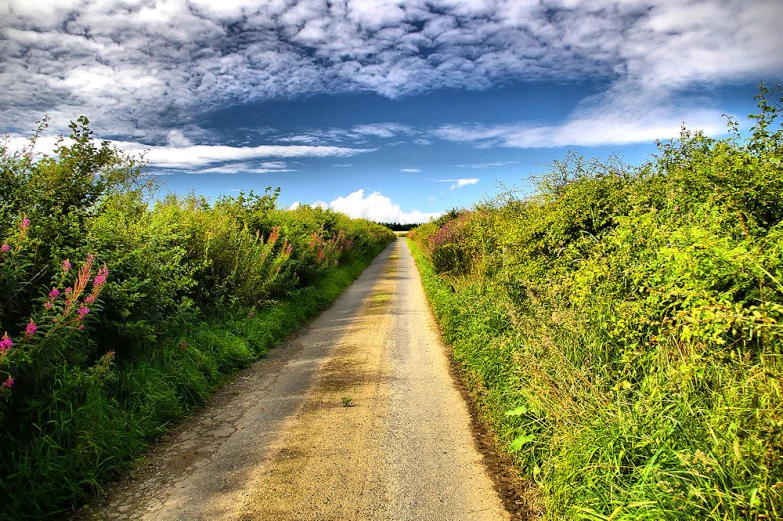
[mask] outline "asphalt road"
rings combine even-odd
[[[426,302],[415,265],[404,239],[398,239],[376,258],[339,300],[312,323],[219,391],[214,398],[152,451],[137,471],[108,489],[106,499],[76,516],[83,519],[195,520],[199,519],[276,520],[509,520],[474,441],[468,410],[450,374],[449,363]]]

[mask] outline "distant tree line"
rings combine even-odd
[[[409,231],[419,226],[424,223],[404,224],[396,222],[379,222],[377,223],[393,231]]]

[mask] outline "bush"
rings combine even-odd
[[[221,198],[211,204],[202,198],[169,196],[151,206],[144,165],[106,143],[94,144],[86,117],[71,125],[70,143],[61,139],[54,157],[35,158],[34,141],[46,125],[40,125],[27,149],[17,153],[0,144],[0,426],[0,495],[5,499],[0,518],[41,518],[97,488],[113,473],[127,466],[147,440],[205,398],[228,375],[262,355],[275,342],[331,301],[395,235],[385,227],[321,209],[280,210],[275,206],[280,189]]]
[[[762,85],[758,116],[747,140],[730,120],[731,138],[715,139],[684,130],[678,140],[659,145],[659,154],[640,168],[620,164],[614,157],[603,163],[572,156],[554,165],[534,196],[521,201],[510,194],[439,224],[420,226],[413,237],[422,252],[417,254],[430,299],[454,349],[454,358],[465,368],[485,409],[527,478],[539,485],[548,519],[775,519],[783,516],[783,420],[781,323],[783,310],[783,130],[775,128],[778,106],[768,103],[769,91]],[[482,221],[482,227],[463,226],[466,214]]]

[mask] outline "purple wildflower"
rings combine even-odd
[[[70,294],[72,292],[72,288],[70,287],[66,287],[64,291],[66,295]]]
[[[82,331],[84,328],[84,324],[81,324],[77,329],[80,331]]]
[[[0,354],[5,354],[13,345],[13,343],[6,332],[0,340]]]
[[[44,307],[48,309],[51,309],[53,306],[52,302],[48,301],[45,304],[44,302]]]
[[[85,298],[85,303],[91,304],[92,303],[95,301],[95,296],[91,295]]]
[[[28,339],[33,337],[35,334],[37,330],[37,326],[33,321],[31,318],[30,321],[27,325],[26,328],[26,336]]]
[[[52,299],[54,299],[56,298],[60,295],[60,291],[56,288],[54,288],[49,292],[48,296]]]
[[[98,272],[93,281],[93,285],[97,288],[102,286],[105,282],[108,275],[108,268],[104,265]]]
[[[10,245],[8,244],[2,244],[2,246],[0,246],[0,251],[5,252],[9,251],[10,249]]]
[[[68,259],[67,259],[63,261],[62,266],[62,271],[67,272],[69,271],[72,265],[71,264]]]
[[[83,306],[77,310],[77,316],[78,314],[80,320],[84,318],[90,311],[89,307]]]
[[[25,229],[29,228],[30,222],[30,220],[26,217],[20,222],[19,227],[23,230],[27,230]]]
[[[286,248],[286,253],[290,255],[292,252],[292,245],[288,245],[287,250]]]
[[[2,387],[5,388],[10,389],[14,384],[14,379],[9,375],[7,379],[2,383]]]

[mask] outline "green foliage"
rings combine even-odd
[[[0,490],[2,519],[39,519],[97,489],[114,473],[128,465],[151,437],[205,399],[228,375],[263,355],[271,346],[331,302],[395,235],[385,227],[321,209],[279,210],[276,206],[279,190],[221,198],[212,205],[202,198],[169,196],[151,206],[142,164],[106,143],[94,144],[86,117],[71,126],[70,141],[61,140],[54,157],[35,158],[33,146],[45,123],[40,126],[28,148],[18,154],[0,145],[0,403]]]
[[[554,165],[534,196],[520,201],[510,193],[492,203],[419,227],[410,237],[427,292],[456,360],[465,367],[475,393],[526,477],[540,486],[547,519],[780,519],[783,515],[783,362],[783,130],[775,127],[779,106],[767,101],[773,93],[762,86],[751,135],[745,139],[729,120],[730,138],[718,140],[684,130],[678,140],[660,144],[657,157],[635,169],[616,160],[586,161],[573,155]],[[457,260],[442,262],[440,250]]]

